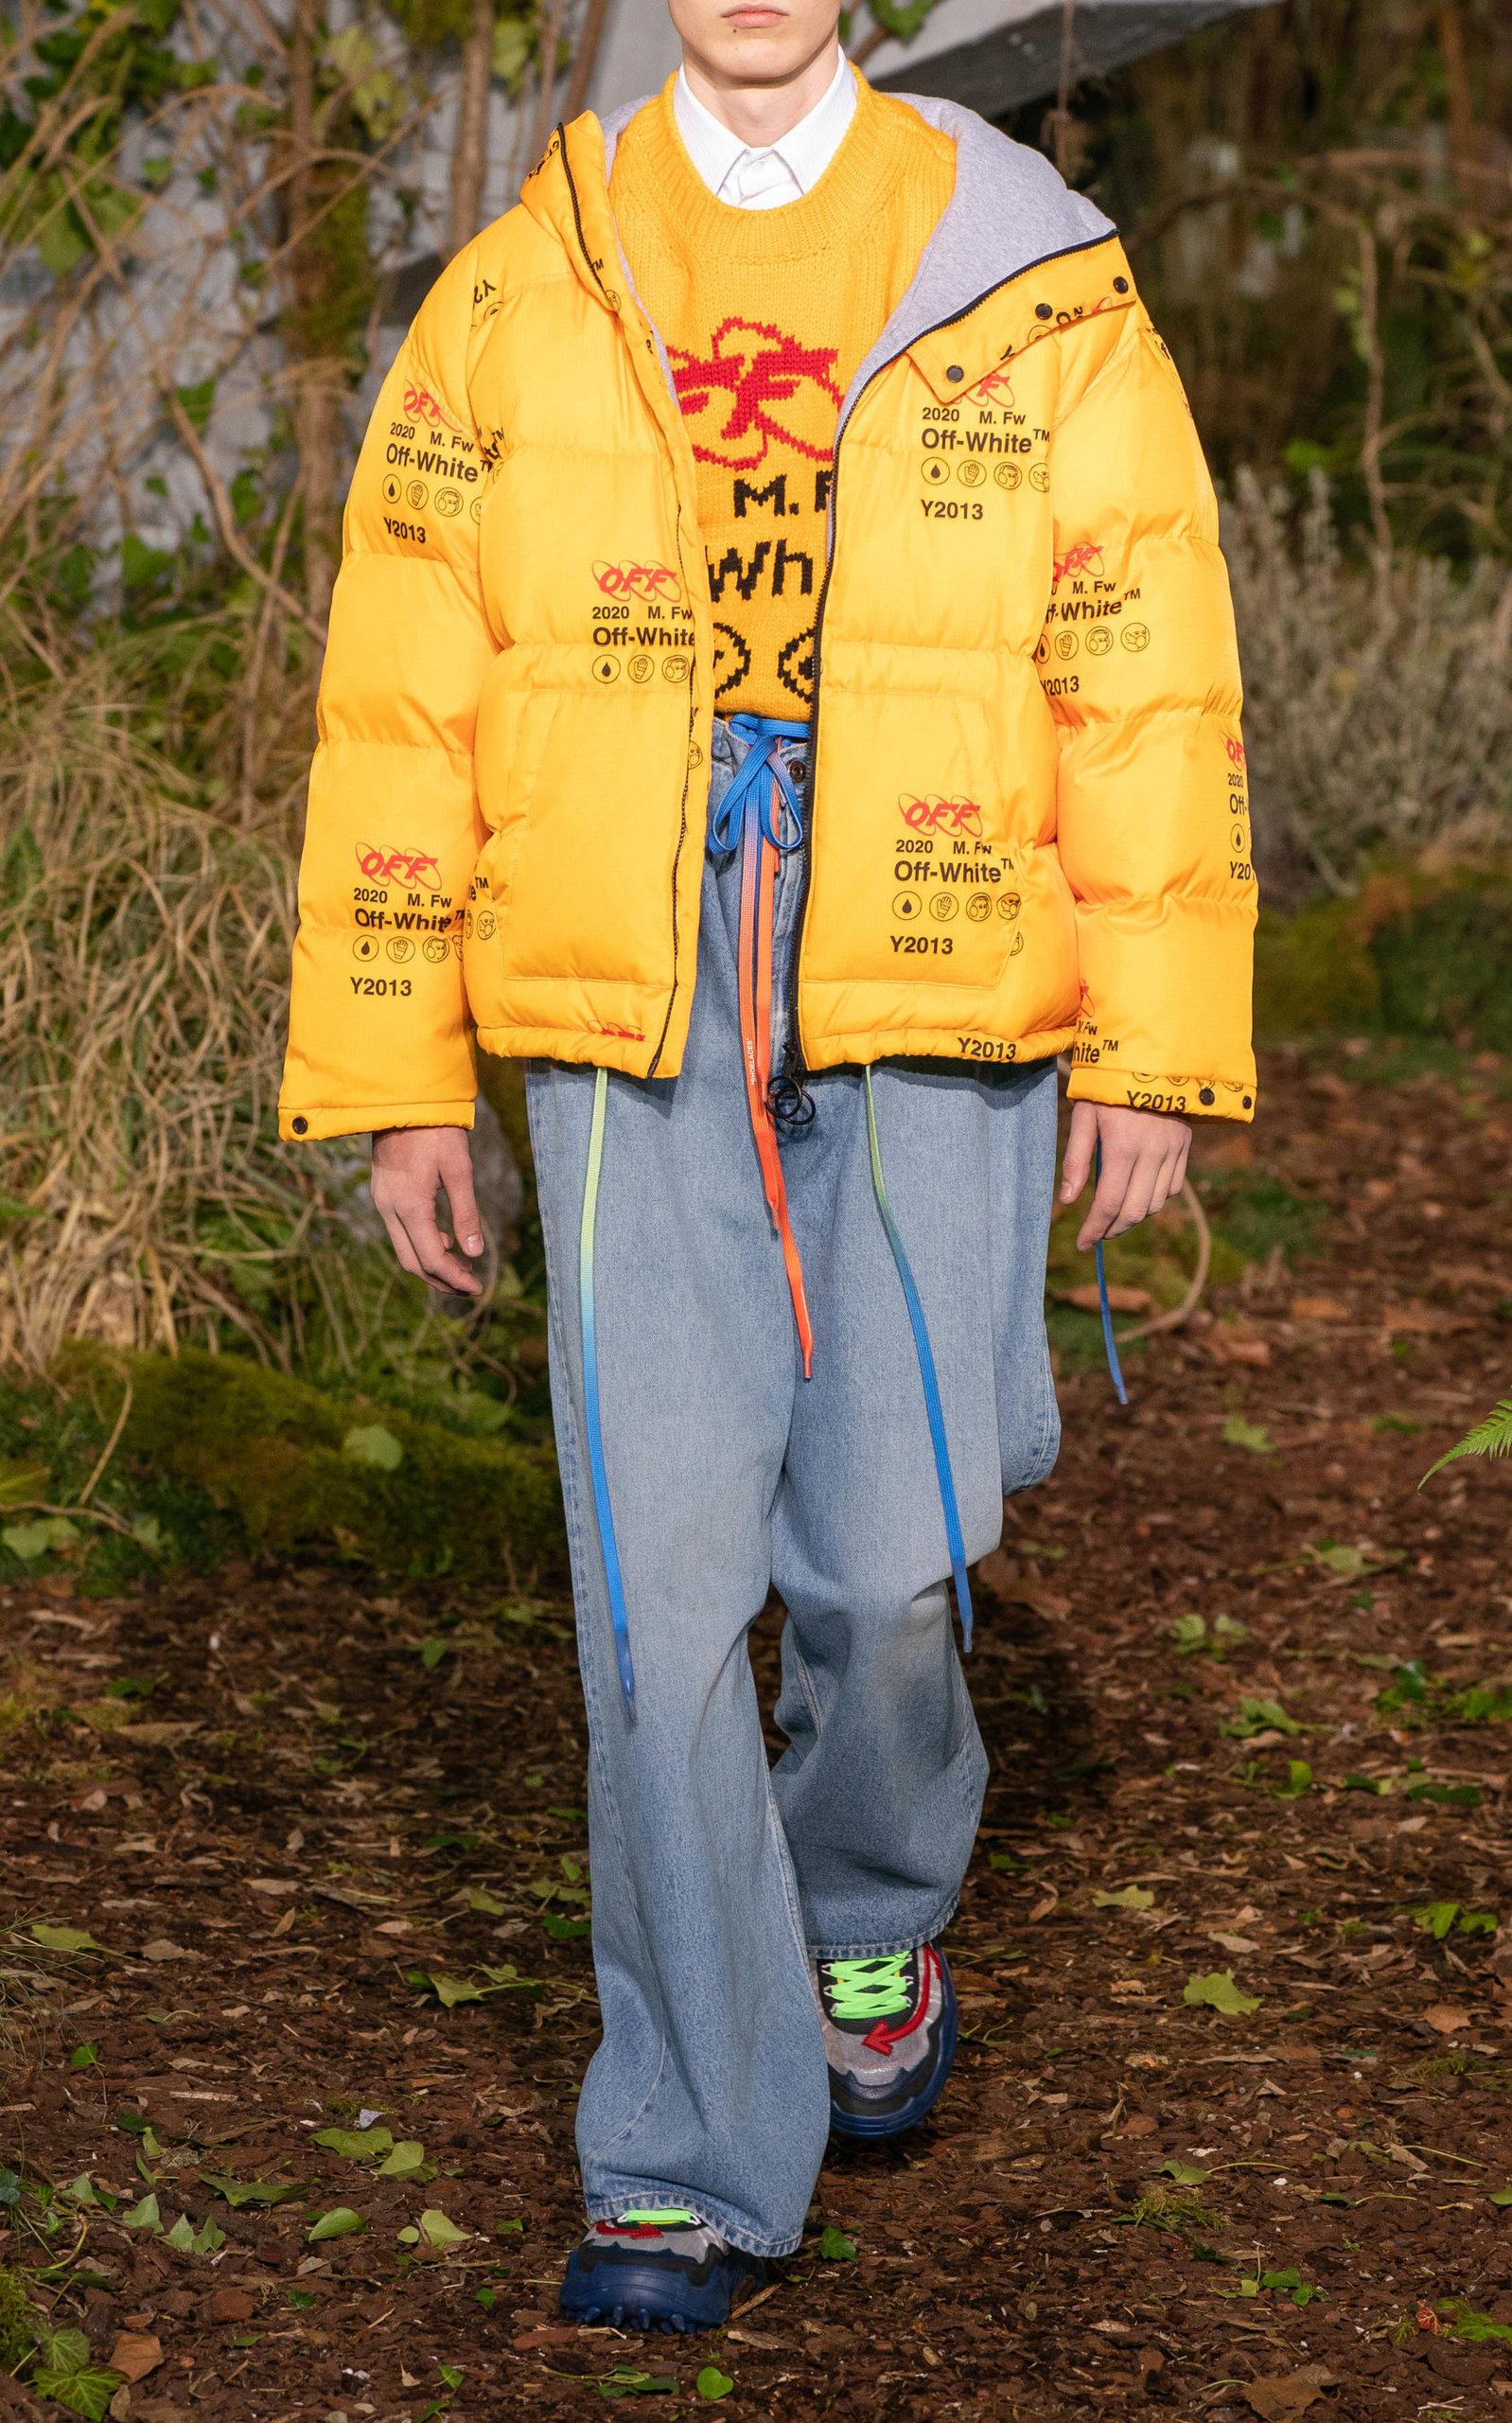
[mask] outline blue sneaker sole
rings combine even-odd
[[[941,2018],[940,2057],[929,2079],[905,2105],[873,2114],[845,2110],[832,2100],[831,2133],[854,2142],[880,2142],[905,2134],[920,2125],[937,2103],[952,2072],[958,2035],[958,2005],[948,1968],[944,1970],[945,2002]]]
[[[624,2328],[686,2334],[718,2327],[730,2319],[735,2291],[743,2285],[760,2285],[765,2269],[752,2257],[742,2264],[722,2266],[701,2287],[655,2264],[618,2265],[603,2279],[574,2277],[571,2263],[559,2295],[559,2309],[567,2320],[583,2325],[609,2325]]]

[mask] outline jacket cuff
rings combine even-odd
[[[475,1102],[472,1098],[448,1102],[368,1105],[350,1108],[309,1107],[279,1105],[279,1135],[283,1141],[308,1142],[394,1128],[449,1126],[470,1129],[474,1126]]]
[[[1114,1106],[1175,1114],[1187,1119],[1224,1119],[1247,1124],[1254,1120],[1257,1089],[1254,1078],[1241,1082],[1204,1076],[1165,1077],[1155,1073],[1074,1064],[1066,1088],[1069,1102],[1083,1100]]]

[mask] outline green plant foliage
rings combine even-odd
[[[1439,1458],[1424,1476],[1420,1486],[1450,1463],[1463,1458],[1495,1458],[1512,1454],[1512,1396],[1502,1402],[1462,1440]]]

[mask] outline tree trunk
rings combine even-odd
[[[469,242],[483,223],[488,160],[488,141],[495,21],[494,0],[473,0],[472,24],[464,43],[457,125],[452,168],[448,258]]]
[[[612,0],[589,0],[584,27],[576,47],[561,112],[563,122],[569,122],[583,111],[608,21]]]
[[[321,357],[308,339],[324,300],[330,268],[319,244],[311,239],[317,200],[315,171],[315,83],[318,0],[294,0],[289,51],[290,169],[286,200],[292,337],[292,419],[303,510],[306,594],[312,613],[323,621],[328,610],[338,553],[337,492],[340,474],[340,379],[336,364]]]
[[[1464,24],[1458,0],[1439,0],[1438,16],[1440,44],[1449,109],[1449,128],[1452,168],[1462,193],[1480,199],[1464,171],[1474,167],[1479,151],[1474,100],[1470,81]]]

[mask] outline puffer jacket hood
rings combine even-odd
[[[1248,999],[1255,905],[1233,623],[1212,489],[1175,368],[1148,317],[1113,225],[1046,162],[964,109],[923,96],[876,97],[925,118],[956,143],[956,186],[907,290],[844,397],[829,498],[829,545],[810,656],[810,874],[796,969],[799,1035],[810,1069],[917,1053],[974,1064],[1071,1053],[1073,1096],[1247,1119],[1255,1104]],[[662,341],[640,303],[608,201],[614,143],[638,104],[557,128],[516,206],[454,259],[431,293],[378,399],[349,500],[311,782],[282,1131],[307,1138],[403,1124],[470,1123],[474,1046],[674,1076],[691,1009],[712,716],[712,626],[693,455]]]

